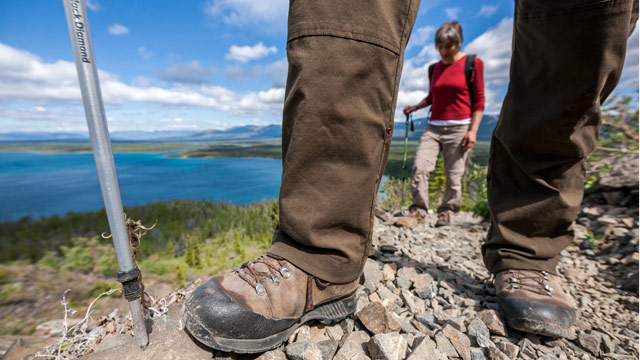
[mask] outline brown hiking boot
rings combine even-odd
[[[183,307],[183,321],[186,329],[195,339],[212,348],[222,351],[240,353],[254,353],[266,351],[280,345],[299,327],[308,321],[316,319],[326,324],[342,320],[354,312],[356,305],[355,291],[358,285],[358,280],[344,284],[330,284],[302,271],[284,259],[271,254],[265,254],[246,264],[238,270],[219,276],[214,277],[197,288],[188,298]]]
[[[576,312],[561,288],[561,279],[557,276],[543,271],[521,270],[506,270],[495,275],[495,282],[497,301],[509,326],[520,331],[554,337],[573,337],[572,327],[576,317]]]
[[[416,206],[410,206],[409,209],[409,214],[408,216],[415,219],[418,223],[420,223],[424,222],[426,217],[427,211],[424,209],[420,208]]]
[[[443,211],[445,212],[440,212],[438,215],[438,219],[436,223],[435,222],[435,227],[439,227],[446,226],[450,225],[450,215],[448,211]]]

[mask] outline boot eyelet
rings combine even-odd
[[[507,281],[509,283],[519,283],[519,280],[516,278],[515,278],[511,277],[513,278],[508,278]]]
[[[284,267],[281,267],[279,271],[284,279],[286,279],[290,278],[291,275],[288,269]]]
[[[519,288],[517,284],[512,284],[514,283],[510,284],[508,288],[506,289],[510,290],[517,289]]]
[[[549,285],[545,285],[544,288],[547,292],[552,292],[553,290],[553,288]]]
[[[254,284],[254,288],[258,296],[262,296],[266,294],[266,290],[264,286],[260,283],[259,284],[258,282]]]
[[[277,277],[276,274],[272,273],[271,272],[270,277],[271,279],[276,286],[279,286],[280,285],[280,281]]]

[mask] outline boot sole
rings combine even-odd
[[[278,346],[288,339],[295,330],[306,323],[312,320],[318,320],[323,324],[327,325],[341,321],[354,313],[356,308],[356,291],[346,296],[321,305],[306,313],[296,322],[290,327],[280,332],[261,339],[237,339],[214,336],[208,341],[194,335],[205,329],[184,329],[192,336],[201,343],[211,348],[225,352],[249,354],[268,351]],[[189,311],[183,305],[183,312]]]
[[[575,333],[572,328],[567,329],[550,322],[544,322],[527,319],[507,319],[508,326],[520,331],[550,337],[571,339],[575,338]]]

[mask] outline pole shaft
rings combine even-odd
[[[135,266],[131,256],[124,215],[110,140],[92,43],[90,33],[90,29],[84,0],[63,0],[69,33],[77,71],[95,161],[108,220],[120,270],[124,272],[133,270]],[[135,329],[140,345],[145,347],[149,341],[141,310],[140,299],[129,301]]]

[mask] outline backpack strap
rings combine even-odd
[[[428,74],[429,84],[431,87],[431,83],[433,75],[435,68],[435,67],[437,63],[433,63],[435,64],[431,64],[428,69]]]
[[[464,72],[467,85],[470,96],[470,101],[473,105],[473,93],[474,77],[473,77],[475,69],[475,64],[476,54],[468,54],[465,60]]]

